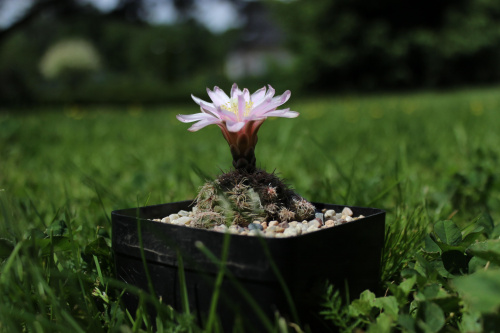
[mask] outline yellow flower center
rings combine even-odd
[[[220,108],[235,114],[237,117],[238,121],[241,121],[239,114],[238,100],[235,97],[228,102],[227,103],[220,106]],[[245,102],[245,106],[244,117],[250,116],[249,115],[253,106],[253,102]]]

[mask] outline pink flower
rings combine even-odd
[[[295,118],[300,114],[288,109],[275,110],[289,99],[291,94],[289,90],[285,91],[282,95],[274,97],[275,91],[270,85],[268,91],[265,86],[250,95],[248,89],[239,90],[237,84],[233,84],[230,98],[224,91],[217,87],[212,91],[207,88],[207,92],[213,103],[206,102],[192,95],[193,100],[199,105],[202,112],[190,115],[177,115],[177,119],[184,123],[195,122],[188,130],[196,131],[208,125],[215,124],[220,127],[224,136],[230,147],[233,158],[233,164],[235,168],[250,171],[255,170],[255,159],[254,150],[257,143],[257,131],[267,117],[276,117]]]

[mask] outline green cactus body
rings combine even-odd
[[[262,170],[256,170],[252,172],[237,169],[220,175],[215,181],[208,181],[200,188],[195,203],[194,227],[209,228],[224,223],[228,226],[237,225],[244,227],[256,220],[261,221],[269,221],[273,220],[282,221],[302,220],[314,217],[315,207],[292,190],[275,173],[268,173]]]

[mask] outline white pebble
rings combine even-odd
[[[342,210],[342,214],[348,216],[352,216],[353,214],[352,210],[350,208],[346,207]]]
[[[171,214],[168,216],[171,222],[172,224],[173,222],[173,221],[178,219],[179,217],[179,215],[177,214]]]
[[[298,223],[297,221],[295,221],[287,223],[289,224],[289,227],[296,227]]]
[[[218,225],[213,228],[214,231],[223,232],[224,232],[228,229],[226,225],[222,224],[223,225]]]
[[[268,225],[268,227],[276,226],[280,223],[277,221],[270,221]]]
[[[187,216],[189,216],[189,212],[184,210],[182,210],[178,212],[178,215],[182,217]]]
[[[308,227],[309,228],[313,226],[317,228],[322,224],[317,220],[315,219],[310,221],[309,220]]]
[[[312,225],[308,227],[307,232],[310,232],[319,230],[320,229],[316,226]]]
[[[166,223],[170,223],[170,221],[169,217],[164,217],[161,221],[161,222]]]
[[[234,225],[231,225],[228,230],[229,230],[230,233],[234,234],[238,234],[239,232],[238,226]]]
[[[275,230],[276,233],[283,233],[286,229],[282,227],[278,226],[277,226]]]
[[[192,218],[188,216],[182,216],[178,219],[177,220],[177,224],[182,225],[180,224],[184,225],[189,224],[192,220]]]
[[[336,223],[332,220],[327,220],[325,223],[325,227],[333,227],[335,224]]]
[[[270,232],[275,233],[276,231],[277,226],[275,225],[271,226],[269,226],[266,230],[266,232]]]
[[[274,238],[276,234],[274,231],[269,231],[268,228],[264,234],[267,237]]]
[[[283,233],[286,236],[290,237],[294,236],[297,236],[297,232],[296,228],[292,227],[288,227],[290,228],[286,228]]]
[[[335,210],[327,210],[324,215],[326,219],[328,219],[335,216],[336,214]]]
[[[251,229],[248,233],[249,236],[253,236],[262,235],[262,232],[260,230],[254,229],[252,231]]]
[[[345,222],[349,222],[353,221],[353,218],[350,216],[346,216],[345,220],[347,221]]]

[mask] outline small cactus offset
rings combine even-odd
[[[316,210],[315,206],[303,198],[294,198],[292,204],[292,211],[294,211],[296,215],[296,219],[300,221],[301,220],[306,220],[311,217],[315,216],[315,212]]]
[[[282,222],[288,222],[293,221],[293,220],[295,217],[295,213],[283,206],[279,212],[279,217]]]
[[[208,228],[218,224],[246,226],[256,220],[263,221],[276,220],[282,222],[297,220],[302,220],[314,217],[315,207],[288,187],[277,175],[260,170],[249,172],[245,170],[237,169],[221,175],[214,181],[209,181],[202,186],[195,201],[195,209],[194,226]]]

